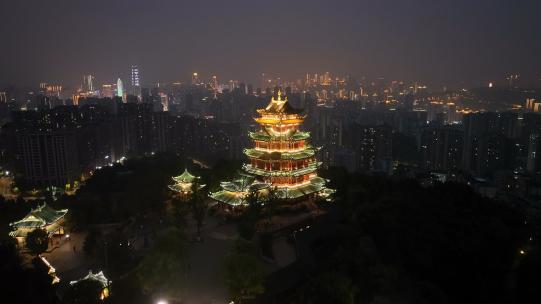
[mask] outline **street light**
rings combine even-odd
[[[155,303],[158,304],[167,304],[169,303],[165,300],[159,300]]]

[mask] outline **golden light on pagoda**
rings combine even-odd
[[[254,118],[261,128],[257,131],[248,133],[254,144],[252,148],[245,149],[244,153],[250,161],[243,166],[245,173],[253,178],[253,184],[263,195],[268,192],[262,189],[265,184],[269,188],[276,189],[277,196],[282,199],[297,200],[314,197],[320,195],[326,197],[333,191],[325,187],[327,181],[317,176],[316,172],[321,163],[317,161],[315,156],[317,149],[312,147],[308,142],[310,136],[309,132],[304,132],[299,129],[305,118],[301,110],[293,108],[289,103],[287,97],[283,97],[279,90],[277,98],[273,97],[266,108],[257,110],[259,117]],[[222,190],[211,195],[217,201],[234,206],[245,204],[243,200],[247,195],[246,189],[251,187],[235,187],[234,182],[225,182],[222,186]]]

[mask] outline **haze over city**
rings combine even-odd
[[[541,3],[535,0],[425,1],[352,1],[348,0],[330,1],[170,1],[119,0],[115,1],[8,1],[0,3],[0,34],[3,39],[0,61],[0,85],[34,85],[41,82],[60,83],[73,86],[80,85],[81,74],[92,74],[102,82],[114,82],[117,77],[128,76],[130,64],[138,64],[145,76],[144,83],[168,82],[185,79],[193,70],[205,75],[217,75],[222,79],[233,79],[256,84],[262,72],[289,80],[301,79],[305,73],[329,71],[354,77],[398,79],[423,82],[434,88],[449,87],[453,88],[481,86],[489,82],[505,81],[506,74],[519,74],[526,83],[539,85],[541,60],[541,35],[538,29],[538,15]]]
[[[335,0],[232,0],[228,1],[128,0],[0,0],[0,270],[1,284],[0,303],[49,304],[535,304],[541,303],[541,59],[540,0]]]

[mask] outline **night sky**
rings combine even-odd
[[[509,72],[519,73],[530,83],[541,78],[541,0],[425,0],[355,0],[252,1],[222,0],[207,1],[153,0],[0,0],[0,84],[36,85],[40,82],[57,82],[70,85],[80,84],[82,74],[93,73],[99,82],[113,82],[119,75],[128,80],[129,66],[137,63],[140,67],[144,84],[160,81],[186,80],[192,71],[197,71],[205,78],[210,74],[216,74],[222,82],[231,79],[244,80],[259,85],[260,74],[264,72],[288,79],[302,78],[303,74],[328,71],[372,78],[381,77],[388,79],[419,80],[433,86],[475,86],[491,81],[502,81]]]

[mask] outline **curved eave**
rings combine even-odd
[[[228,191],[222,190],[215,193],[210,194],[211,199],[212,199],[218,202],[226,204],[232,206],[241,206],[246,204],[245,200],[243,196],[236,195],[233,193]]]
[[[308,167],[295,170],[287,171],[269,171],[257,168],[252,167],[252,166],[247,164],[242,167],[249,173],[259,176],[272,177],[285,177],[292,176],[296,177],[312,173],[316,171],[318,166],[322,163],[315,163]]]
[[[277,125],[299,125],[303,123],[304,119],[285,119],[283,120],[279,119],[259,118],[255,118],[254,120],[258,123],[264,125],[268,125],[272,126]]]
[[[264,160],[300,160],[308,158],[314,157],[315,153],[315,149],[311,148],[309,148],[296,152],[265,152],[260,150],[254,149],[245,149],[244,152],[248,157],[253,158]]]
[[[167,186],[169,189],[175,192],[183,192],[187,193],[192,192],[192,191],[191,187],[183,187],[176,184],[175,184]],[[199,190],[205,187],[206,185],[203,184],[198,186],[198,190]]]

